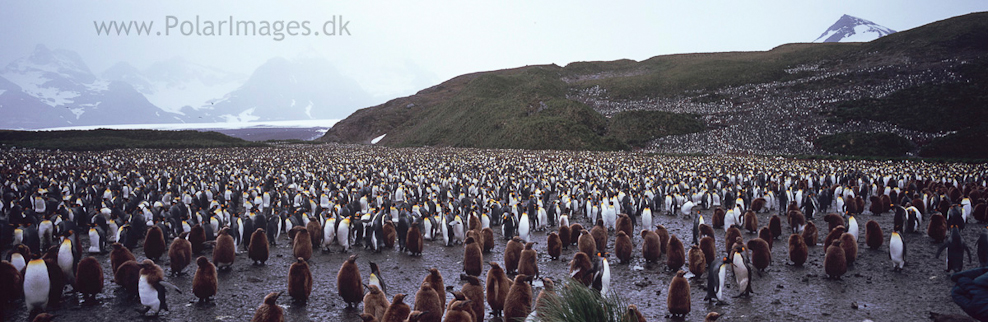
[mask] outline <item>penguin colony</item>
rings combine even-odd
[[[342,307],[358,308],[364,321],[484,321],[490,317],[521,318],[537,314],[537,307],[569,276],[605,295],[628,291],[611,286],[612,273],[627,277],[650,275],[662,281],[635,288],[662,295],[654,299],[630,298],[627,314],[659,319],[640,312],[643,302],[668,305],[660,313],[672,316],[723,316],[724,306],[747,305],[731,298],[771,295],[776,276],[791,269],[801,276],[816,276],[807,283],[845,283],[861,270],[854,265],[864,259],[884,263],[881,273],[910,274],[910,263],[940,263],[945,252],[945,272],[988,264],[986,171],[983,165],[822,161],[737,157],[677,157],[659,158],[617,153],[508,151],[441,149],[392,149],[336,146],[174,151],[114,151],[110,153],[70,153],[24,150],[0,150],[2,194],[0,285],[15,292],[3,293],[4,317],[65,311],[67,297],[78,296],[85,302],[106,301],[108,297],[127,296],[137,316],[167,314],[182,303],[194,301],[193,310],[228,296],[219,284],[250,277],[253,270],[278,269],[288,276],[259,294],[243,294],[259,304],[252,321],[285,321],[284,305],[305,305],[314,297],[330,297]],[[422,252],[431,247],[455,247],[464,259],[451,267],[434,267]],[[389,264],[379,267],[359,258],[363,254],[388,253]],[[418,287],[397,289],[386,281],[401,278],[423,281]],[[432,268],[425,271],[404,268],[406,259]],[[925,256],[908,255],[907,249],[923,249]],[[706,290],[705,304],[691,298]],[[177,288],[171,281],[183,281],[191,290]],[[328,280],[336,272],[336,291]],[[547,271],[570,272],[552,277]]]

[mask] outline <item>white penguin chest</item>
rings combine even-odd
[[[158,297],[158,291],[148,281],[146,275],[142,275],[139,280],[139,289],[138,289],[140,298],[142,305],[149,306],[156,306],[160,303]]]

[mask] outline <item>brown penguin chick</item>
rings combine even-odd
[[[699,242],[699,247],[703,252],[706,263],[712,263],[716,256],[716,250],[715,241],[712,236],[706,236],[701,238]]]
[[[837,226],[827,234],[824,241],[824,245],[830,245],[833,240],[835,240],[840,239],[841,235],[846,232],[845,231],[845,227],[843,226]]]
[[[468,230],[475,230],[479,231],[482,227],[482,223],[480,219],[476,214],[472,213],[468,216]]]
[[[363,314],[369,314],[377,320],[382,320],[390,304],[382,291],[376,285],[368,285],[368,291],[363,298]],[[300,261],[300,263],[305,263],[304,261]]]
[[[175,276],[184,274],[183,271],[191,262],[192,252],[192,244],[185,238],[189,235],[187,233],[183,233],[180,237],[173,240],[169,248],[168,254],[170,263],[171,275]]]
[[[768,242],[760,238],[755,238],[747,241],[747,248],[751,251],[750,260],[752,266],[760,271],[764,271],[767,266],[771,264],[772,259],[771,249],[769,246]]]
[[[882,246],[884,238],[882,230],[880,226],[877,222],[873,220],[869,220],[866,224],[866,245],[872,249],[878,249]]]
[[[738,238],[742,238],[741,231],[736,227],[731,227],[726,230],[725,235],[725,252],[729,254],[734,245],[734,241],[738,239]]]
[[[594,240],[589,231],[584,230],[578,238],[578,247],[579,251],[589,254],[596,254],[597,249],[595,240]]]
[[[646,262],[647,263],[651,263],[657,261],[661,255],[661,248],[659,244],[659,237],[656,233],[648,229],[644,229],[640,232],[643,240],[642,247],[642,255]]]
[[[620,214],[616,220],[616,225],[617,231],[624,231],[628,235],[633,234],[633,223],[631,218],[626,214]]]
[[[569,274],[573,279],[581,282],[585,285],[589,287],[593,281],[593,271],[592,273],[593,264],[588,254],[581,252],[577,252],[574,256],[570,263],[570,267]]]
[[[15,266],[6,260],[2,260],[0,263],[0,290],[5,290],[4,292],[0,292],[0,305],[5,305],[10,301],[20,296],[23,291],[23,279],[21,273],[17,270]]]
[[[459,291],[453,291],[449,293],[453,296],[453,300],[449,301],[445,309],[447,313],[456,305],[458,301],[466,301],[467,299],[463,293]]]
[[[597,252],[604,252],[607,248],[608,234],[607,230],[604,226],[602,219],[598,219],[597,223],[591,230],[591,235],[594,240]]]
[[[789,211],[788,216],[788,221],[790,228],[793,232],[799,232],[799,227],[804,226],[807,222],[803,213],[797,210],[792,210],[794,211]]]
[[[856,209],[856,211],[852,213],[860,214],[865,208],[865,202],[864,198],[859,195],[860,196],[855,197],[854,200],[856,204],[855,211]]]
[[[261,305],[256,310],[251,322],[284,322],[284,310],[276,303],[281,294],[280,292],[272,292],[266,295]]]
[[[308,263],[304,259],[299,257],[296,262],[290,266],[288,276],[288,294],[295,302],[302,303],[306,303],[311,293],[313,281],[313,278]]]
[[[757,233],[758,227],[758,221],[756,213],[750,210],[743,215],[744,219],[744,229],[748,231],[749,234],[753,234]]]
[[[131,294],[136,295],[138,291],[138,286],[140,275],[140,265],[134,260],[129,260],[120,264],[120,265],[115,272],[114,279],[115,283],[123,287],[126,292]]]
[[[518,273],[530,276],[535,277],[539,276],[539,272],[537,258],[537,253],[533,247],[535,242],[530,242],[525,245],[525,249],[521,253],[518,269]]]
[[[830,279],[839,279],[847,270],[846,256],[842,247],[840,246],[841,242],[839,239],[834,241],[826,249],[824,264],[825,268],[825,272]]]
[[[51,314],[42,312],[44,313],[40,313],[33,318],[35,319],[32,319],[32,322],[52,322],[55,316]]]
[[[702,237],[704,236],[708,236],[715,240],[715,233],[712,227],[708,225],[704,224],[700,224],[699,227],[700,236]]]
[[[569,246],[573,244],[573,242],[571,239],[571,230],[570,226],[563,225],[558,228],[558,235],[563,249],[568,249]]]
[[[547,238],[547,252],[551,260],[556,260],[561,255],[562,247],[562,242],[558,234],[554,232],[550,232]]]
[[[502,268],[495,261],[489,262],[490,268],[487,273],[486,282],[486,295],[487,303],[491,308],[494,316],[500,316],[503,309],[506,297],[511,284],[511,280],[507,276]]]
[[[311,258],[312,254],[312,247],[311,238],[309,235],[307,230],[303,229],[298,231],[295,235],[292,246],[293,250],[293,256],[297,258],[300,257],[307,261]]]
[[[804,231],[800,234],[804,242],[808,247],[816,246],[818,239],[818,230],[813,222],[810,222],[804,227]]]
[[[667,268],[670,270],[677,270],[681,268],[685,263],[686,257],[686,252],[683,244],[674,233],[670,238],[669,243],[667,248],[668,252],[667,257]]]
[[[484,287],[478,277],[472,276],[466,276],[466,283],[461,288],[461,292],[470,302],[470,306],[474,314],[475,320],[477,322],[482,322],[486,314]]]
[[[513,283],[509,290],[504,307],[503,315],[504,321],[518,321],[525,318],[530,314],[533,296],[531,286],[529,283],[533,278],[523,274],[518,274],[515,278]]]
[[[414,322],[425,321],[426,317],[429,316],[429,312],[424,312],[416,310],[409,312],[408,319],[403,321],[408,322]]]
[[[654,231],[659,237],[659,243],[661,254],[665,254],[668,253],[667,247],[670,239],[670,235],[667,229],[662,225],[657,225]]]
[[[236,248],[235,243],[232,237],[229,233],[230,229],[228,227],[220,230],[218,236],[217,234],[215,245],[213,251],[213,262],[219,270],[230,270],[236,258]]]
[[[397,231],[394,225],[391,221],[385,221],[382,227],[383,236],[382,236],[385,249],[394,249],[397,236]]]
[[[694,245],[690,249],[688,253],[689,259],[689,271],[695,275],[696,277],[700,277],[705,272],[706,266],[706,261],[705,256],[702,250],[698,246]]]
[[[468,238],[473,237],[474,241],[481,250],[485,247],[484,242],[481,236],[481,232],[478,228],[477,230],[470,230],[466,231],[464,241],[465,244],[465,239]]]
[[[841,246],[843,249],[847,260],[846,261],[848,265],[853,264],[856,259],[858,251],[858,245],[854,236],[849,233],[843,233],[840,237],[841,242]]]
[[[505,248],[504,255],[504,268],[509,274],[513,274],[517,271],[521,254],[524,248],[524,241],[519,237],[516,236],[509,240]]]
[[[758,237],[759,238],[767,242],[770,250],[773,246],[773,239],[770,231],[768,227],[763,227],[759,230]]]
[[[443,301],[444,303],[444,298],[440,297],[436,291],[433,288],[430,283],[422,283],[416,294],[413,309],[423,313],[419,320],[424,321],[440,321],[443,316],[444,310]],[[411,315],[409,319],[411,321]]]
[[[725,223],[725,216],[726,214],[724,210],[720,207],[716,207],[713,213],[712,220],[712,224],[713,228],[723,228],[723,227]]]
[[[845,226],[844,218],[838,214],[834,213],[830,213],[824,217],[824,221],[828,223],[828,232],[833,230],[839,226]]]
[[[623,231],[619,231],[616,236],[615,245],[615,251],[616,255],[622,264],[626,264],[630,262],[632,256],[633,248],[632,242],[630,237]]]
[[[258,228],[252,233],[248,247],[248,256],[252,261],[252,265],[265,265],[266,261],[269,257],[269,243],[265,232],[263,228]]]
[[[441,274],[438,269],[434,268],[429,268],[428,270],[429,274],[424,278],[423,283],[429,283],[431,286],[439,296],[441,300],[442,307],[445,307],[447,303],[446,298],[445,285]],[[442,313],[440,310],[439,314],[441,317]]]
[[[199,256],[196,262],[198,267],[194,275],[192,286],[193,293],[198,299],[200,303],[208,303],[211,297],[217,294],[218,287],[217,268],[204,256]]]
[[[104,279],[102,267],[97,259],[91,256],[89,256],[81,260],[78,264],[76,271],[76,283],[73,289],[83,294],[83,299],[94,300],[97,294],[102,292]]]
[[[797,234],[791,234],[788,242],[788,246],[789,258],[795,266],[802,266],[806,261],[808,257],[808,249],[805,242],[803,237]]]
[[[635,304],[629,304],[627,311],[624,318],[624,321],[629,321],[646,322],[646,320]]]
[[[928,225],[927,232],[928,236],[933,239],[934,242],[938,243],[942,243],[946,237],[947,233],[947,225],[945,217],[939,213],[935,213],[930,217],[930,221]]]
[[[709,312],[705,317],[704,322],[713,322],[717,320],[721,315],[719,313],[715,312]]]
[[[472,276],[478,276],[482,273],[483,257],[482,250],[472,236],[466,238],[464,248],[463,269],[466,274]]]
[[[323,230],[319,220],[310,220],[306,225],[306,230],[310,238],[310,245],[319,245],[322,243],[323,235]]]
[[[984,203],[978,203],[974,208],[972,212],[973,218],[974,216],[975,221],[979,222],[983,222],[988,221],[988,204]],[[922,208],[922,202],[917,203],[917,200],[913,202],[913,205],[917,207],[921,214],[923,210],[918,208]],[[978,200],[972,197],[971,199],[976,201]]]
[[[306,229],[307,228],[300,225],[296,225],[298,226],[293,226],[288,232],[288,239],[294,243],[295,237],[299,231],[306,230]],[[262,228],[264,227],[260,227],[258,228]]]
[[[542,278],[544,286],[536,298],[534,310],[536,311],[539,318],[543,320],[548,320],[544,312],[552,303],[549,301],[555,301],[554,282],[549,278]]]
[[[573,244],[577,244],[578,246],[578,238],[582,235],[583,231],[585,231],[584,227],[580,224],[578,223],[574,223],[570,225],[570,242]]]
[[[377,320],[373,315],[365,313],[361,313],[359,316],[363,322],[378,322],[378,318]]]
[[[773,215],[770,219],[768,229],[771,234],[773,240],[781,236],[782,232],[781,222],[781,218],[777,215]]]
[[[475,318],[471,307],[470,306],[470,301],[464,300],[459,300],[452,302],[450,307],[447,311],[445,316],[442,322],[474,322]]]
[[[204,249],[206,239],[205,230],[200,224],[195,224],[197,225],[192,226],[188,236],[188,240],[191,244],[192,252],[195,254],[200,254]]]
[[[473,230],[468,230],[466,234],[467,238],[472,237],[474,242],[477,243],[477,246],[480,247],[480,252],[483,253],[484,251],[484,247],[486,247],[486,245],[484,245],[484,238],[480,231],[480,229],[475,229]],[[466,243],[466,237],[462,240]]]
[[[760,211],[765,207],[767,203],[766,199],[762,198],[757,198],[753,200],[752,200],[749,208],[750,208],[752,212],[756,212],[756,213]]]
[[[114,273],[120,265],[127,261],[136,261],[135,256],[125,247],[120,243],[113,243],[111,252],[110,253],[111,267]],[[25,257],[25,259],[29,259],[32,257]]]
[[[494,233],[491,228],[487,227],[482,229],[481,233],[483,241],[483,245],[482,249],[483,253],[490,253],[493,249],[495,245],[494,237]]]
[[[348,308],[352,307],[361,302],[364,294],[362,279],[358,267],[355,262],[357,255],[351,255],[341,266],[337,276],[337,280],[338,294],[342,297]],[[305,233],[301,231],[296,237],[297,240]],[[311,246],[309,249],[311,254]]]
[[[672,316],[677,317],[684,317],[690,313],[691,309],[691,303],[690,286],[688,280],[684,277],[685,271],[679,270],[670,282],[667,298],[667,306]]]
[[[143,247],[146,257],[155,261],[156,261],[166,252],[166,246],[163,234],[161,228],[156,225],[153,225],[147,230]]]
[[[424,248],[423,237],[420,229],[417,224],[413,224],[408,230],[406,234],[406,246],[409,252],[413,256],[420,256]]]
[[[385,311],[383,317],[379,320],[382,322],[402,322],[406,320],[411,312],[411,308],[407,304],[403,302],[406,295],[401,293],[394,295],[391,303]]]

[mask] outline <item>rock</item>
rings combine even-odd
[[[859,307],[858,303],[855,301],[854,300],[851,304],[851,308],[854,309],[858,309]]]

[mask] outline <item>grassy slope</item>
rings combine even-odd
[[[200,148],[262,146],[265,144],[246,141],[241,139],[230,137],[217,132],[179,131],[133,130],[118,130],[99,129],[86,131],[0,131],[0,144],[24,148],[69,150],[73,151],[123,149],[128,148]]]

